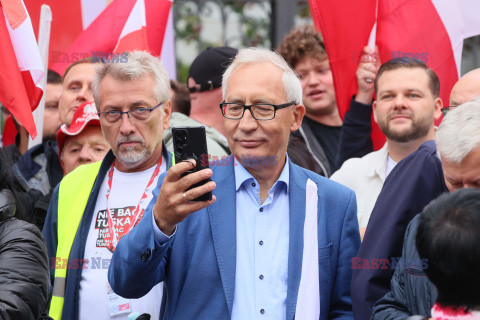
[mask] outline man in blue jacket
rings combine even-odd
[[[334,319],[353,319],[350,295],[351,260],[360,243],[356,218],[355,197],[351,190],[291,163],[286,152],[290,132],[298,129],[305,113],[300,82],[293,71],[279,55],[268,50],[251,48],[241,50],[223,76],[223,102],[220,106],[224,117],[227,136],[233,155],[213,167],[182,177],[182,173],[192,168],[192,163],[182,162],[172,167],[160,180],[154,192],[156,200],[150,203],[145,218],[133,230],[120,241],[112,259],[109,271],[109,280],[113,290],[119,295],[129,298],[141,297],[160,281],[165,281],[166,295],[164,300],[163,319]],[[212,200],[205,202],[190,201],[209,191],[213,192]],[[210,176],[213,181],[192,189],[187,188]]]

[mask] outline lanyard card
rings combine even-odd
[[[113,317],[122,314],[130,313],[131,312],[131,308],[129,300],[122,297],[114,293],[109,284],[107,282],[107,289],[108,307],[110,316]]]

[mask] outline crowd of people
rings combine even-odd
[[[43,142],[28,150],[28,132],[14,119],[18,132],[14,144],[0,148],[0,319],[344,319],[404,319],[415,316],[426,319],[480,319],[480,277],[477,266],[480,262],[480,153],[480,68],[463,75],[452,89],[448,107],[439,96],[441,81],[425,63],[409,57],[380,62],[377,49],[363,48],[356,73],[358,89],[343,120],[339,113],[328,57],[321,34],[311,26],[301,26],[286,36],[277,49],[210,47],[201,52],[190,67],[187,84],[172,81],[158,58],[142,51],[129,52],[127,61],[115,62],[87,58],[71,63],[62,76],[49,69],[47,81]],[[172,127],[204,126],[210,168],[192,172],[200,158],[175,163]],[[387,139],[383,147],[374,151],[371,137],[372,121],[376,122]],[[194,201],[207,192],[213,193],[210,201]]]

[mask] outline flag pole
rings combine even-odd
[[[46,85],[48,69],[48,63],[49,45],[51,28],[52,14],[51,10],[49,6],[44,3],[41,7],[40,21],[39,26],[38,46],[44,68],[45,73],[41,81],[41,86],[44,90],[43,96],[37,108],[33,113],[33,117],[36,125],[37,131],[37,136],[33,141],[30,136],[28,146],[29,149],[36,145],[41,144],[43,137],[43,127],[44,113],[45,101]]]
[[[375,22],[374,24],[369,37],[367,46],[372,49],[372,52],[375,52],[376,42],[377,23],[378,15],[378,0],[376,1],[376,5]],[[369,83],[372,83],[373,81],[374,80],[370,78],[366,78],[365,81]]]

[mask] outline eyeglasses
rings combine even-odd
[[[159,103],[159,104],[152,108],[145,108],[143,107],[137,108],[127,111],[112,110],[98,113],[99,117],[102,115],[106,121],[110,123],[114,123],[121,119],[123,114],[127,114],[128,118],[131,118],[131,116],[136,119],[142,121],[144,121],[148,119],[152,111],[156,109],[161,106],[164,102]]]
[[[263,103],[261,104],[245,105],[237,103],[221,103],[220,108],[224,117],[228,119],[234,120],[238,120],[242,118],[245,112],[245,110],[249,110],[253,118],[257,120],[270,120],[274,118],[277,110],[291,106],[296,104],[294,101],[278,105]]]
[[[445,116],[446,116],[448,112],[449,112],[456,108],[458,106],[447,106],[449,107],[442,108],[441,111],[444,117]]]

